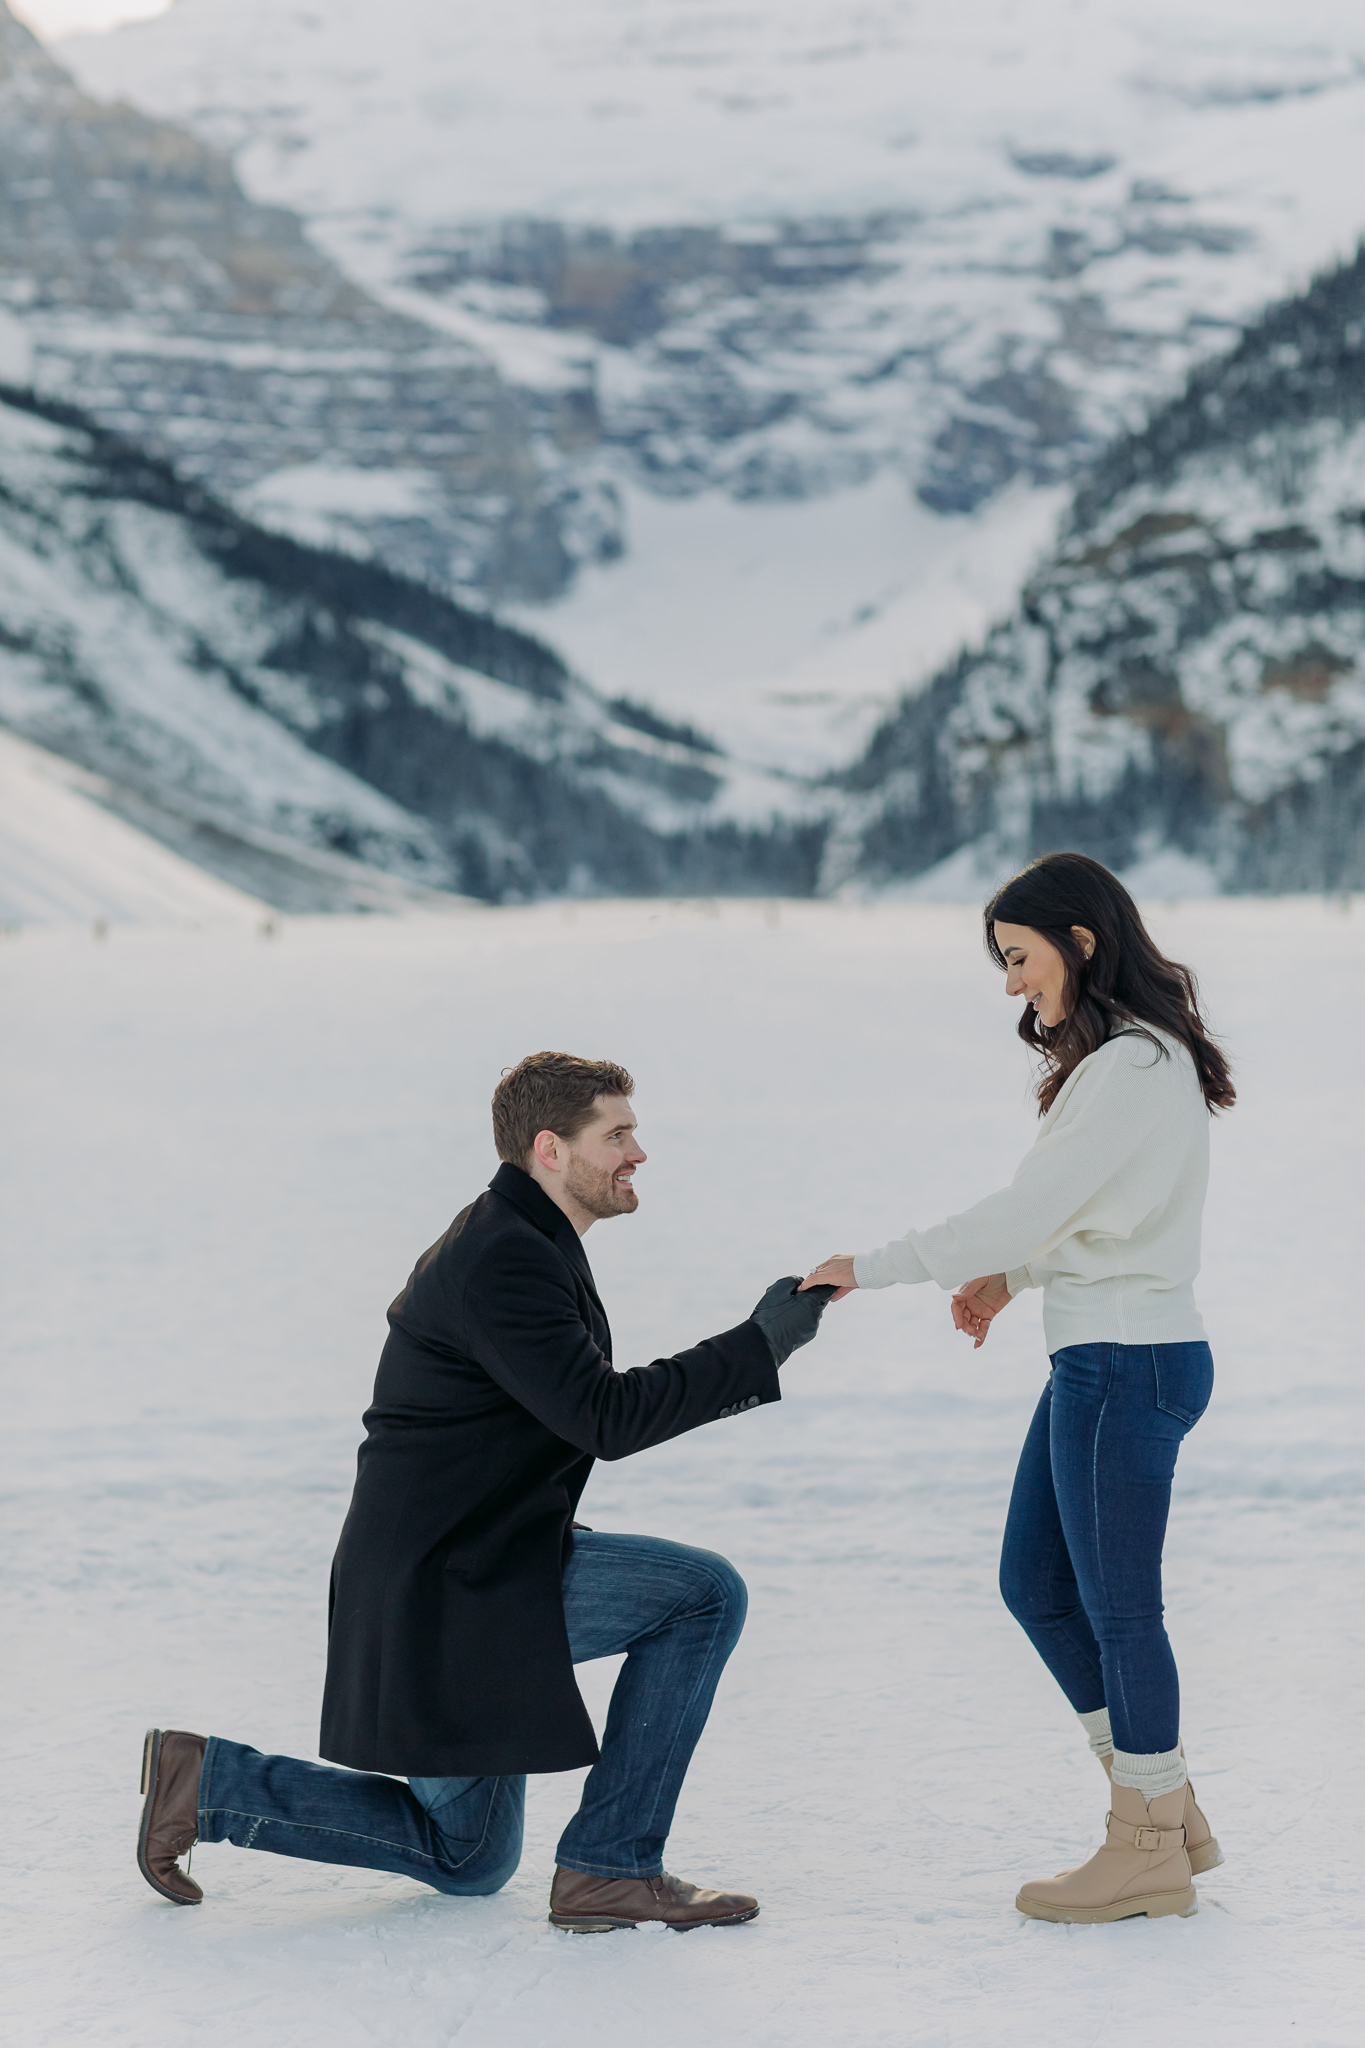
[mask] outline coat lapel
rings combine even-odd
[[[549,1198],[533,1178],[514,1165],[504,1161],[489,1184],[490,1191],[508,1202],[539,1231],[553,1242],[582,1280],[592,1302],[605,1326],[606,1316],[581,1239],[566,1215]]]

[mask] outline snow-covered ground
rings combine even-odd
[[[1061,1869],[1096,1841],[1104,1782],[992,1583],[1014,1454],[1044,1370],[1036,1300],[1015,1305],[979,1354],[954,1335],[936,1289],[851,1299],[786,1370],[784,1403],[593,1475],[584,1518],[717,1546],[747,1575],[752,1614],[687,1786],[668,1860],[684,1875],[752,1888],[763,1915],[741,1931],[572,1939],[544,1925],[551,1856],[577,1777],[534,1780],[523,1869],[497,1898],[451,1901],[404,1881],[215,1848],[195,1852],[207,1903],[190,1913],[161,1905],[133,1868],[141,1730],[153,1719],[311,1754],[323,1661],[326,1577],[387,1304],[419,1251],[493,1171],[485,1105],[501,1067],[543,1043],[611,1053],[635,1069],[646,1149],[640,1213],[588,1238],[624,1365],[731,1323],[777,1273],[944,1213],[1006,1177],[1031,1133],[1021,1050],[969,910],[946,905],[601,905],[194,932],[56,930],[0,939],[4,1013],[0,1244],[6,1361],[4,1527],[6,2041],[230,2048],[698,2048],[873,2048],[1139,2048],[1351,2048],[1360,2038],[1362,1435],[1357,1289],[1365,1086],[1354,1044],[1365,993],[1365,906],[1298,901],[1154,905],[1158,937],[1194,964],[1237,1060],[1244,1105],[1218,1124],[1202,1295],[1221,1375],[1214,1405],[1182,1454],[1168,1555],[1168,1612],[1185,1683],[1184,1739],[1227,1864],[1202,1880],[1197,1918],[1072,1931],[1019,1920],[1011,1900],[1020,1877]],[[586,1675],[598,1711],[612,1672]]]

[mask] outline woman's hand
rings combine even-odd
[[[802,1283],[802,1291],[808,1288],[827,1285],[835,1287],[837,1291],[829,1299],[830,1305],[840,1300],[847,1294],[855,1290],[858,1284],[854,1275],[854,1255],[834,1255],[815,1268]]]
[[[979,1348],[987,1337],[992,1320],[1011,1300],[1003,1274],[975,1278],[965,1283],[952,1295],[951,1306],[955,1328],[974,1338],[974,1348]]]

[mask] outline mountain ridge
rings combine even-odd
[[[979,846],[983,858],[1011,862],[1068,840],[1121,867],[1161,844],[1204,862],[1223,887],[1235,890],[1354,888],[1365,882],[1365,244],[1354,258],[1268,311],[1223,358],[1194,372],[1185,391],[1105,452],[1078,490],[1055,552],[979,650],[961,654],[886,722],[841,785],[851,799],[824,877],[906,881]]]
[[[163,454],[221,495],[242,499],[269,477],[290,476],[304,496],[337,497],[357,515],[336,536],[421,569],[431,580],[502,596],[551,595],[570,573],[564,510],[533,449],[522,408],[481,349],[382,304],[315,245],[294,212],[247,198],[227,158],[185,130],[121,102],[96,102],[0,0],[0,303],[28,334],[37,385]]]

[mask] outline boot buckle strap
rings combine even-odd
[[[1173,1829],[1161,1829],[1150,1826],[1137,1826],[1124,1822],[1111,1812],[1108,1816],[1108,1828],[1127,1840],[1130,1846],[1144,1852],[1167,1851],[1186,1845],[1186,1828],[1182,1825]]]
[[[1186,1832],[1183,1825],[1173,1830],[1164,1830],[1151,1827],[1140,1827],[1135,1830],[1134,1847],[1144,1851],[1162,1851],[1185,1846]]]

